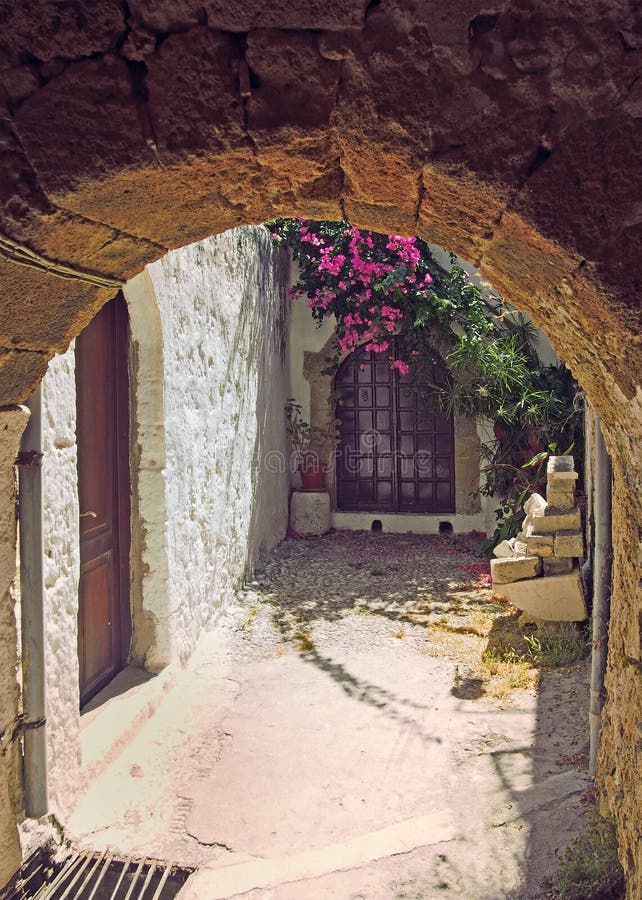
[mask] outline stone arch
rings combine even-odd
[[[245,0],[230,12],[224,3],[136,1],[129,7],[105,2],[98,13],[84,0],[73,15],[41,0],[36,5],[4,4],[0,81],[2,86],[0,252],[0,404],[22,401],[41,378],[50,355],[63,349],[121,284],[167,250],[236,225],[288,214],[330,219],[348,216],[358,226],[419,235],[476,263],[493,284],[544,328],[601,416],[614,468],[614,582],[601,783],[618,818],[632,895],[642,890],[642,858],[634,837],[642,806],[639,735],[642,706],[639,559],[642,477],[638,463],[642,440],[640,284],[642,109],[639,79],[639,15],[629,5],[503,4],[490,15],[484,4],[459,0],[443,15],[439,4],[336,2],[317,12],[306,3],[262,5]]]

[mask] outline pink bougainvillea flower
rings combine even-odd
[[[365,347],[366,351],[371,351],[377,353],[385,352],[389,346],[389,341],[382,341],[378,342],[372,341],[367,343]]]

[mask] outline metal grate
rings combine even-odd
[[[73,851],[64,859],[56,859],[51,850],[41,850],[24,865],[4,891],[0,892],[0,900],[108,900],[170,900],[174,898],[193,870],[170,863],[147,858],[137,859],[118,856],[112,852]]]

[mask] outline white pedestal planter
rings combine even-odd
[[[328,492],[301,492],[295,491],[292,495],[290,505],[290,528],[302,535],[322,535],[330,530],[330,498]]]

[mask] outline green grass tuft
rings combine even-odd
[[[575,838],[566,848],[562,856],[561,869],[556,883],[545,885],[549,890],[547,896],[553,900],[622,900],[625,895],[625,883],[624,874],[618,859],[616,827],[613,819],[601,817],[596,807],[592,807],[586,815],[587,829],[585,835]]]
[[[538,628],[537,632],[524,635],[524,640],[528,648],[528,655],[534,664],[547,668],[556,668],[576,664],[586,657],[589,651],[588,643],[578,632],[572,623],[564,624],[553,627],[544,625]]]

